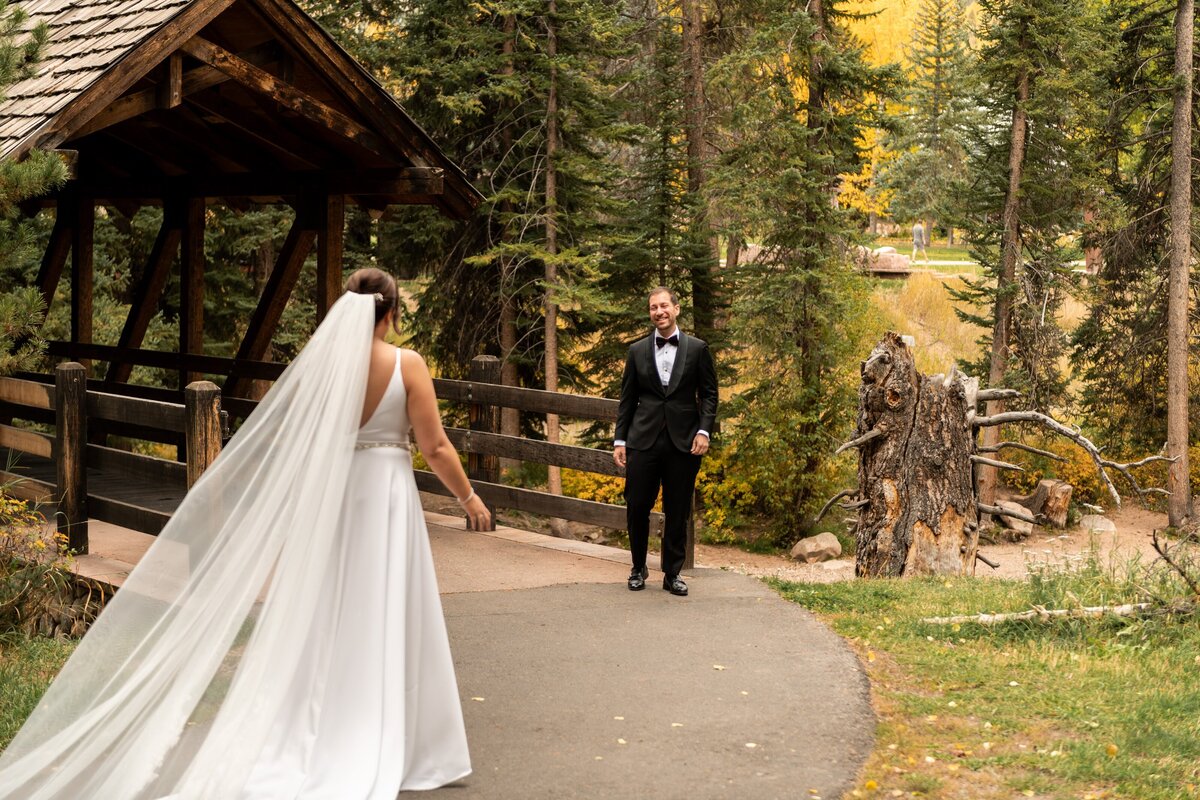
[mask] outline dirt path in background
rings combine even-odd
[[[1029,564],[1067,562],[1084,558],[1094,541],[1105,563],[1120,563],[1135,558],[1152,559],[1156,557],[1151,545],[1151,532],[1167,526],[1167,515],[1132,506],[1104,514],[1116,524],[1116,533],[1094,534],[1077,527],[1062,531],[1038,528],[1030,539],[1017,543],[982,544],[980,551],[1001,566],[995,571],[980,562],[976,574],[981,577],[1020,578],[1027,575]],[[822,583],[853,578],[853,556],[819,564],[800,564],[785,556],[749,553],[732,547],[699,544],[696,553],[697,566],[726,569],[760,577],[778,577],[785,580]]]

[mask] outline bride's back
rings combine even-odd
[[[381,341],[373,344],[367,382],[363,411],[360,421],[359,439],[376,441],[406,439],[409,425],[406,410],[407,396],[401,370],[401,350]]]

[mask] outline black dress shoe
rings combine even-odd
[[[634,567],[628,579],[628,588],[632,591],[637,591],[645,588],[645,580],[648,576],[648,570],[646,567],[638,568]]]
[[[672,594],[678,596],[688,596],[688,587],[684,581],[677,576],[664,576],[663,589],[668,591]]]

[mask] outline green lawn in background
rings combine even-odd
[[[936,240],[925,249],[931,261],[967,261],[974,262],[965,245],[960,244],[950,245],[946,244],[944,240]],[[892,246],[899,252],[911,256],[912,252],[912,238],[881,237],[875,242],[875,247]],[[921,266],[920,262],[916,266]]]

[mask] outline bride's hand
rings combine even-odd
[[[466,513],[468,530],[482,531],[491,529],[491,513],[477,494],[473,494],[463,505],[463,509]]]

